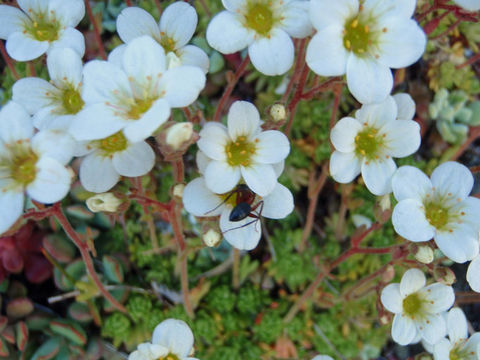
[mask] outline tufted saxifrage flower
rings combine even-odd
[[[7,52],[14,59],[20,61],[27,61],[32,60],[55,48],[70,47],[82,57],[86,48],[82,33],[73,28],[84,18],[85,9],[83,0],[17,0],[20,9],[5,5],[0,5],[0,39],[5,39]]]
[[[207,187],[215,193],[222,194],[232,190],[240,181],[242,177],[252,191],[261,196],[266,196],[273,190],[277,182],[274,165],[285,160],[290,150],[288,138],[282,132],[274,130],[262,131],[260,116],[255,106],[249,102],[237,101],[231,107],[228,114],[228,126],[215,122],[208,122],[201,131],[198,143],[199,148],[210,161],[206,167],[204,174]]]
[[[302,0],[223,0],[223,5],[227,10],[221,12],[214,17],[207,28],[206,36],[208,43],[215,49],[224,54],[234,53],[248,47],[248,53],[253,64],[257,70],[267,75],[278,75],[283,74],[289,70],[293,63],[294,55],[294,47],[291,37],[303,38],[309,35],[312,30],[308,15],[308,1]]]
[[[399,158],[407,156],[415,152],[420,145],[420,126],[412,119],[415,112],[415,105],[409,94],[398,94],[378,104],[363,105],[361,109],[356,112],[355,117],[347,117],[340,120],[333,128],[330,135],[331,140],[336,150],[332,154],[330,161],[330,173],[335,180],[341,183],[351,182],[361,172],[366,187],[375,195],[383,195],[391,192],[391,179],[396,169],[393,157]]]
[[[426,37],[423,31],[411,17],[415,10],[417,0],[368,0],[364,1],[354,0],[310,0],[310,17],[313,25],[317,31],[308,45],[306,59],[308,65],[316,74],[324,76],[337,76],[346,74],[348,87],[350,91],[357,100],[364,104],[381,102],[389,95],[393,86],[393,77],[390,68],[402,68],[410,65],[417,61],[423,54],[426,43]]]
[[[395,314],[392,326],[392,336],[393,340],[401,345],[406,345],[412,343],[419,335],[430,344],[434,344],[440,340],[446,333],[446,324],[442,313],[447,310],[453,305],[455,298],[452,287],[438,283],[434,283],[430,285],[426,286],[426,279],[424,273],[417,269],[410,269],[405,272],[400,283],[390,284],[384,288],[381,294],[381,301],[384,307],[389,311]]]
[[[393,192],[398,202],[393,211],[392,220],[395,231],[405,239],[416,242],[428,241],[433,238],[438,247],[447,257],[456,262],[461,263],[471,260],[479,254],[479,236],[480,224],[478,220],[478,214],[480,214],[480,199],[468,196],[473,186],[473,176],[467,167],[456,162],[447,162],[435,168],[430,179],[420,170],[411,166],[402,166],[395,174],[392,179]]]

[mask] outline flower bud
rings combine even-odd
[[[181,199],[183,198],[184,188],[185,190],[185,184],[179,183],[181,184],[176,184],[173,188],[173,196],[178,198]]]
[[[384,194],[386,195],[381,196],[379,203],[382,211],[385,211],[390,209],[391,208],[391,204],[390,193],[388,194]]]
[[[221,239],[221,235],[216,231],[212,229],[209,229],[203,236],[203,241],[208,247],[212,247],[216,246],[220,243]]]
[[[103,193],[95,195],[86,200],[86,204],[90,211],[95,212],[99,212],[103,211],[110,212],[115,212],[123,201],[119,199],[112,193],[107,191],[107,193]]]
[[[414,256],[416,260],[424,264],[428,264],[432,262],[434,259],[434,253],[432,248],[428,246],[423,245],[421,246],[416,246],[416,248],[414,251]]]
[[[270,114],[272,118],[273,121],[278,122],[285,120],[286,116],[286,110],[284,105],[280,104],[274,104],[270,109]]]
[[[358,228],[362,226],[366,226],[364,227],[368,229],[372,226],[372,221],[367,217],[363,215],[359,214],[353,214],[352,217],[352,221],[355,227]]]
[[[438,266],[434,269],[434,277],[436,281],[446,285],[451,286],[456,281],[456,277],[453,271],[450,268]]]
[[[187,143],[192,138],[193,132],[193,124],[189,122],[178,123],[173,125],[167,129],[166,134],[166,144],[170,146],[174,150],[179,150],[183,144]]]
[[[384,283],[388,283],[392,281],[395,275],[395,270],[393,266],[391,265],[389,265],[382,274],[381,277],[381,278]]]

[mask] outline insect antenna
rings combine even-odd
[[[204,215],[206,215],[216,210],[221,206],[227,202],[231,197],[231,196],[237,192],[236,190],[232,190],[229,195],[218,205],[214,208],[206,212]]]

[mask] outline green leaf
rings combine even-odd
[[[107,278],[111,281],[115,283],[119,284],[123,282],[124,278],[123,268],[119,260],[118,260],[111,256],[104,256],[102,261],[104,269],[104,273]]]
[[[10,353],[8,348],[7,344],[1,336],[0,339],[0,355],[1,357],[5,357],[9,356]]]
[[[39,347],[32,357],[32,360],[47,360],[52,359],[59,353],[60,347],[60,339],[58,338],[51,338],[41,346]]]
[[[79,325],[63,320],[55,320],[50,323],[50,328],[53,332],[66,338],[70,340],[74,343],[80,345],[86,345],[87,337],[83,329]]]
[[[9,302],[6,310],[9,317],[17,318],[21,318],[26,316],[32,312],[34,308],[32,303],[30,299],[26,298],[18,298]]]
[[[25,350],[28,339],[29,332],[25,322],[21,321],[16,324],[15,328],[16,332],[16,340],[17,348],[22,352]]]

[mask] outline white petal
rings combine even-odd
[[[319,355],[315,356],[312,360],[334,360],[333,358],[327,355]]]
[[[115,169],[120,175],[125,176],[133,177],[145,175],[147,173],[153,168],[155,161],[155,155],[151,147],[145,142],[143,141],[138,143],[129,145],[124,151],[115,153],[113,156],[113,165]]]
[[[432,192],[432,185],[430,180],[422,171],[415,167],[411,166],[402,166],[397,170],[392,179],[392,186],[395,198],[399,201],[411,198],[420,201],[428,194]]]
[[[460,340],[466,340],[468,337],[468,331],[467,320],[463,312],[460,308],[456,307],[451,309],[448,313],[447,318],[447,330],[449,338],[454,343]]]
[[[381,127],[390,122],[394,121],[397,117],[397,106],[395,101],[392,96],[388,96],[385,100],[378,103],[364,105],[356,112],[355,116],[362,124],[366,124],[374,127],[377,129],[381,129]]]
[[[55,97],[60,92],[54,86],[44,79],[36,78],[24,78],[16,81],[12,88],[12,99],[16,102],[25,107],[26,110],[32,115],[44,107],[48,106],[53,102]]]
[[[120,180],[120,176],[116,171],[113,166],[112,160],[108,157],[100,156],[96,153],[92,153],[85,157],[82,162],[80,167],[79,176],[82,185],[86,190],[97,193],[105,192],[111,189]]]
[[[402,277],[399,287],[399,291],[403,298],[421,289],[425,286],[426,282],[426,278],[423,272],[418,269],[414,268],[406,271]]]
[[[44,41],[40,42],[31,38],[22,32],[14,32],[9,35],[6,44],[6,49],[9,56],[18,61],[29,61],[37,58],[46,52],[49,47],[48,41]]]
[[[55,18],[60,21],[62,25],[67,26],[73,27],[77,26],[84,16],[85,14],[85,6],[83,0],[48,0],[48,9],[51,15],[55,14]]]
[[[162,124],[166,122],[170,115],[170,107],[167,101],[163,99],[159,99],[154,102],[150,108],[140,119],[131,121],[124,129],[124,133],[128,140],[133,143],[142,141],[153,134],[155,130],[159,128]]]
[[[434,170],[431,176],[432,185],[437,188],[437,190],[444,194],[448,194],[456,198],[465,199],[470,193],[473,187],[473,177],[469,169],[465,166],[457,162],[450,161],[442,164]]]
[[[83,64],[80,56],[73,50],[69,48],[62,48],[50,51],[47,60],[48,71],[51,79],[57,87],[63,87],[67,82],[77,88],[82,81],[82,76]]]
[[[453,304],[455,300],[455,295],[452,287],[439,283],[434,283],[429,285],[420,291],[428,302],[429,302],[428,306],[427,311],[432,314],[439,314],[443,312],[448,310]],[[435,342],[429,341],[431,343]]]
[[[355,149],[355,138],[358,133],[362,128],[361,124],[354,118],[349,117],[345,117],[338,121],[332,129],[330,134],[330,138],[336,150],[346,153],[353,152]]]
[[[360,58],[352,54],[348,57],[347,66],[347,84],[350,91],[355,98],[360,102],[364,104],[371,103],[377,103],[382,101],[388,96],[392,89],[393,85],[393,78],[391,70],[387,66],[368,58]]]
[[[112,64],[116,65],[117,67],[122,68],[123,64],[123,58],[126,47],[126,44],[122,44],[116,47],[109,53],[107,61]]]
[[[181,320],[172,319],[168,319],[163,321],[154,329],[152,337],[152,343],[161,345],[166,347],[174,354],[181,358],[186,358],[192,349],[194,341],[193,333],[185,322]]]
[[[198,19],[195,9],[187,3],[178,1],[171,4],[162,13],[159,24],[161,33],[164,33],[175,42],[175,48],[179,48],[187,44],[193,36],[197,25]]]
[[[260,128],[260,116],[258,110],[252,103],[245,101],[237,101],[232,104],[229,110],[227,118],[227,124],[229,136],[233,140],[237,139],[237,137],[244,136],[248,138],[257,133]]]
[[[471,260],[477,256],[479,252],[479,237],[478,230],[465,224],[466,225],[454,227],[451,233],[449,230],[441,231],[437,231],[434,239],[439,249],[443,252],[445,256],[458,263],[462,263]]]
[[[50,47],[49,52],[55,49],[67,47],[73,49],[81,57],[83,57],[85,52],[85,40],[81,32],[71,27],[67,27],[60,35],[60,38],[56,41],[52,42]]]
[[[229,136],[227,132],[227,128],[222,124],[215,122],[207,122],[199,134],[200,138],[197,143],[200,150],[208,157],[212,159],[221,161],[226,159],[225,148],[230,140]]]
[[[32,140],[31,145],[36,154],[42,156],[47,156],[56,160],[65,166],[72,158],[76,143],[74,139],[68,134],[62,131],[56,130],[44,130],[35,134]]]
[[[225,162],[221,161],[214,161],[216,160],[210,162],[205,170],[205,181],[209,189],[215,193],[219,194],[223,194],[228,192],[234,188],[238,184],[241,175],[240,168],[236,167],[232,167]]]
[[[383,305],[387,310],[396,314],[401,313],[403,309],[402,304],[402,297],[400,293],[400,288],[398,283],[393,283],[395,284],[390,284],[385,287],[382,291],[381,296],[381,301]]]
[[[444,337],[446,333],[446,326],[445,321],[442,315],[438,314],[430,314],[421,319],[422,321],[421,325],[419,325],[419,331],[421,334],[423,339],[432,344],[437,343],[440,339]]]
[[[272,192],[275,187],[277,183],[277,178],[274,170],[273,169],[272,165],[256,164],[247,167],[241,167],[241,173],[246,183],[251,190],[260,196],[264,197]]]
[[[258,38],[249,45],[248,52],[252,63],[258,71],[269,76],[285,74],[292,66],[294,58],[294,47],[293,42],[289,35],[284,31],[280,29],[273,29],[270,33],[270,38],[264,37]]]
[[[200,48],[196,46],[192,45],[186,45],[178,50],[177,53],[182,65],[188,65],[198,67],[205,73],[207,73],[210,65],[208,55]]]
[[[43,108],[39,111],[33,116],[33,123],[35,127],[40,130],[56,130],[69,131],[70,126],[76,116],[71,114],[63,115],[57,115],[58,104],[52,106],[48,106]]]
[[[262,131],[255,139],[256,145],[256,151],[252,161],[257,162],[264,164],[271,164],[278,163],[283,160],[287,157],[290,151],[290,145],[288,139],[282,132],[275,130]]]
[[[433,351],[434,359],[437,360],[450,360],[450,355],[449,357],[450,352],[453,348],[453,345],[448,339],[444,338],[438,341],[434,346]]]
[[[394,120],[384,125],[381,130],[385,135],[385,146],[388,148],[387,153],[391,156],[399,158],[408,156],[417,151],[421,143],[420,128],[419,124],[415,121],[411,120]]]
[[[426,35],[414,19],[407,19],[394,16],[386,18],[384,22],[379,24],[379,28],[386,28],[387,32],[381,32],[379,43],[379,56],[378,61],[391,68],[401,68],[406,67],[414,63],[421,57],[425,50],[426,42]]]
[[[359,4],[358,0],[338,0],[334,1],[328,0],[310,0],[310,19],[314,27],[319,31],[326,27],[334,24],[337,25],[343,25],[346,21],[348,19],[356,15],[359,9]]]
[[[24,196],[23,191],[18,192],[12,191],[4,191],[6,192],[0,190],[0,235],[11,227],[22,214],[24,205]]]
[[[282,174],[285,167],[285,161],[280,161],[280,162],[273,164],[272,163],[272,168],[273,166],[277,179]]]
[[[311,34],[313,30],[309,17],[310,1],[290,1],[285,5],[285,9],[282,14],[282,18],[281,25],[282,29],[286,31],[290,36],[297,38],[303,38]]]
[[[27,194],[33,199],[42,203],[53,203],[59,201],[65,197],[70,189],[71,177],[70,173],[62,164],[50,157],[44,156],[36,163],[37,172],[34,181],[27,186]]]
[[[406,93],[400,93],[392,95],[397,105],[398,112],[397,119],[405,120],[409,120],[413,119],[416,110],[416,106],[414,101],[410,95]]]
[[[46,13],[48,9],[48,1],[34,0],[17,0],[17,2],[20,8],[26,13],[28,13],[32,11],[35,13]]]
[[[130,79],[134,79],[134,82],[139,85],[142,90],[147,89],[154,91],[154,85],[158,77],[166,70],[164,49],[154,40],[148,36],[142,36],[129,42],[125,49],[122,60],[123,68],[126,74]]]
[[[314,35],[308,45],[306,55],[306,61],[308,65],[316,74],[324,76],[339,76],[346,73],[348,53],[344,46],[343,41],[342,29],[341,25],[334,25],[324,28]]]
[[[261,236],[261,222],[257,219],[249,217],[237,222],[233,222],[229,221],[229,217],[231,210],[229,207],[224,209],[220,218],[220,228],[222,231],[224,238],[235,248],[241,250],[252,250],[257,246]]]
[[[478,256],[474,259],[473,259],[469,266],[467,271],[466,278],[469,284],[473,291],[480,292],[480,256]]]
[[[360,174],[361,168],[361,162],[356,156],[354,152],[347,153],[343,153],[338,151],[334,151],[331,156],[330,160],[329,169],[330,174],[334,179],[336,181],[342,183],[348,183],[352,181],[356,176]]]
[[[208,43],[211,47],[224,54],[228,54],[236,52],[245,48],[254,41],[254,32],[249,30],[244,27],[237,16],[227,11],[222,11],[215,16],[210,22],[207,28],[206,37]]]
[[[475,333],[471,335],[464,347],[465,350],[475,352],[478,358],[478,354],[480,353],[480,332],[475,332]]]
[[[155,39],[160,39],[160,33],[158,25],[153,17],[145,10],[137,7],[127,7],[118,15],[116,23],[117,31],[123,42],[127,43],[134,39],[143,35],[147,35],[151,36]]]
[[[4,5],[0,5],[0,39],[7,39],[12,33],[17,32],[22,32],[24,29],[24,24],[32,22],[22,11],[15,7],[11,6]]]
[[[393,321],[392,328],[392,337],[394,341],[401,345],[407,345],[411,343],[416,336],[417,332],[414,322],[409,318],[401,314],[396,314]]]
[[[103,104],[92,104],[94,105],[87,106],[77,114],[73,121],[69,130],[76,140],[95,140],[104,138],[114,134],[123,128],[128,124],[127,120],[124,120],[115,115],[115,110]]]
[[[386,159],[380,159],[373,161],[367,161],[365,160],[362,162],[361,169],[362,176],[366,186],[370,192],[377,196],[384,195],[392,191],[391,184],[391,179],[397,168],[395,162],[390,158]]]
[[[413,199],[403,199],[394,208],[392,216],[392,221],[395,231],[405,239],[416,242],[422,242],[430,240],[435,234],[435,229],[426,219],[423,206],[420,201]]]
[[[162,77],[160,78],[159,87],[161,91],[165,91],[163,98],[169,102],[171,107],[184,107],[189,105],[197,99],[200,92],[205,87],[206,77],[202,70],[197,67],[191,66],[179,66],[181,67],[172,68],[166,71]]]
[[[371,16],[376,18],[381,17],[387,17],[391,15],[395,15],[396,17],[409,18],[413,15],[416,7],[416,0],[405,0],[401,1],[393,0],[366,0],[364,3],[364,12],[371,14]]]
[[[22,106],[12,101],[3,106],[0,111],[0,140],[6,143],[11,143],[18,140],[29,139],[33,136],[33,127],[31,118]]]
[[[289,189],[281,184],[277,183],[271,193],[266,196],[263,200],[264,202],[263,209],[261,215],[267,218],[276,219],[282,219],[286,217],[293,211],[294,207],[294,201],[293,196]]]
[[[235,13],[236,12],[244,12],[242,11],[246,8],[246,4],[244,0],[222,0],[222,3],[225,8],[231,12]]]
[[[198,169],[199,173],[203,175],[208,164],[211,160],[211,159],[204,154],[201,150],[198,150],[196,156],[196,162]]]
[[[480,2],[477,0],[454,0],[454,2],[458,4],[460,6],[469,11],[476,11],[480,10]]]
[[[182,200],[186,211],[195,216],[203,217],[204,216],[216,216],[220,215],[224,208],[221,197],[220,197],[207,188],[204,177],[199,177],[188,183],[185,187]]]

